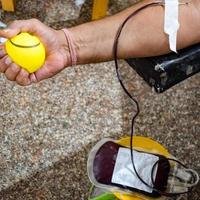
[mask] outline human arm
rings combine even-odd
[[[40,22],[36,20],[25,20],[23,21],[16,21],[9,26],[9,31],[0,31],[0,36],[11,37],[22,31],[28,31],[40,37],[47,50],[47,59],[45,65],[31,76],[24,70],[19,68],[16,64],[12,63],[6,56],[5,52],[0,53],[2,58],[0,62],[0,71],[4,73],[9,80],[16,81],[21,85],[28,85],[32,82],[36,82],[51,77],[66,67],[71,65],[68,47],[65,36],[61,30],[54,30],[44,25]],[[158,55],[168,53],[169,51],[168,36],[163,32],[164,14],[164,8],[161,6],[157,6],[146,9],[130,20],[124,29],[120,40],[118,58],[138,57]],[[78,64],[94,63],[112,60],[113,58],[112,50],[115,36],[120,25],[127,16],[143,5],[153,1],[154,0],[145,0],[115,15],[96,21],[86,23],[69,29],[69,31],[73,37],[78,59]],[[200,16],[199,11],[200,4],[197,0],[193,0],[189,5],[180,6],[180,22],[181,26],[178,33],[178,49],[200,42]],[[6,59],[7,64],[4,63]],[[34,22],[35,26],[32,25]]]
[[[164,6],[155,6],[153,7],[149,7],[142,11],[136,16],[130,19],[124,28],[120,37],[118,56],[120,59],[139,57],[153,56],[170,53],[168,36],[164,32]],[[147,0],[137,4],[113,16],[105,18],[101,20],[87,23],[71,28],[70,30],[75,39],[75,43],[77,47],[78,56],[78,60],[80,64],[96,62],[108,61],[113,59],[113,46],[116,34],[119,27],[128,15],[132,13],[140,7],[151,2],[156,2],[153,0]],[[180,49],[196,43],[200,42],[200,3],[198,0],[194,0],[189,4],[180,6],[180,14],[179,19],[180,23],[180,27],[178,34],[177,48]]]

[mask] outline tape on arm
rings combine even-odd
[[[169,35],[169,45],[171,50],[175,52],[177,52],[177,36],[178,30],[180,26],[179,21],[179,0],[165,0],[165,15],[164,28],[164,32]]]

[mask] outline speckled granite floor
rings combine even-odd
[[[43,200],[86,200],[90,184],[87,177],[86,168],[87,155],[92,146],[100,139],[106,137],[119,138],[129,133],[131,115],[133,107],[130,101],[124,94],[117,80],[113,62],[81,66],[67,69],[55,77],[30,87],[23,88],[6,80],[3,75],[0,75],[0,180],[0,200]],[[137,134],[148,136],[157,140],[167,147],[173,155],[200,172],[200,122],[199,118],[200,110],[200,92],[199,88],[200,82],[200,75],[195,76],[169,90],[163,94],[158,95],[152,92],[138,76],[125,62],[121,61],[123,76],[129,87],[138,99],[141,106],[141,114],[137,120],[136,129]],[[90,0],[84,5],[79,16],[79,10],[71,0],[51,0],[47,1],[39,0],[32,1],[18,0],[16,13],[1,13],[2,19],[6,22],[15,19],[21,19],[35,17],[54,27],[69,26],[89,20],[91,5]],[[115,12],[128,4],[124,1],[111,1],[111,12]],[[188,199],[192,200],[200,200],[200,185]]]

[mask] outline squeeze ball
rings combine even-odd
[[[8,40],[7,40],[5,45],[7,53],[13,62],[17,64],[21,67],[26,70],[30,73],[32,73],[38,70],[44,64],[45,60],[45,50],[44,46],[41,42],[37,37],[25,32],[23,32],[19,34]]]

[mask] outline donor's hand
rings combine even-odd
[[[28,20],[20,20],[15,21],[9,25],[6,29],[0,31],[0,37],[11,38],[20,33],[21,32],[27,32],[32,34],[38,37],[44,45],[46,50],[46,60],[43,66],[39,70],[34,73],[30,74],[12,61],[10,57],[7,55],[4,44],[0,46],[0,72],[5,74],[8,80],[12,81],[16,81],[19,85],[26,86],[40,81],[44,79],[50,78],[59,72],[67,66],[70,65],[70,61],[67,42],[64,34],[62,30],[55,30],[47,26],[38,20],[36,19],[32,19]]]

